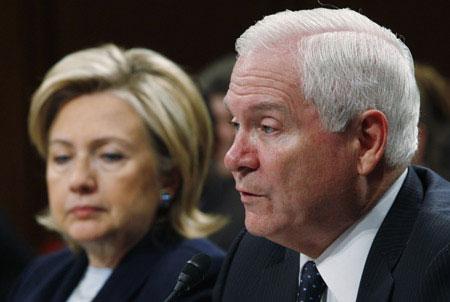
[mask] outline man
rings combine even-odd
[[[419,115],[419,92],[415,81],[412,57],[407,47],[389,31],[350,9],[332,10],[320,8],[312,10],[293,12],[287,11],[266,17],[250,28],[237,40],[236,47],[239,56],[233,72],[225,103],[233,117],[232,123],[235,127],[235,140],[225,157],[225,164],[233,175],[244,206],[246,231],[240,234],[231,249],[215,289],[215,301],[324,301],[328,302],[371,301],[450,301],[450,184],[428,169],[408,166],[417,146],[417,127]]]

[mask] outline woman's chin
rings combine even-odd
[[[108,237],[107,235],[109,232],[104,228],[98,225],[94,224],[89,224],[83,223],[85,224],[79,224],[71,225],[67,230],[66,234],[71,240],[76,242],[80,244],[86,243],[90,243],[104,240]]]

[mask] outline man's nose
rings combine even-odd
[[[247,173],[257,169],[259,166],[259,162],[257,148],[256,143],[252,141],[250,136],[245,134],[236,133],[233,143],[230,148],[227,152],[225,156],[224,161],[226,168],[232,172],[242,172]]]
[[[88,194],[94,192],[97,188],[96,172],[92,164],[88,158],[80,158],[75,161],[72,172],[70,176],[70,189],[73,193],[82,194]]]

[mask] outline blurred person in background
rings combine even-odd
[[[244,210],[240,200],[239,194],[235,189],[235,183],[231,174],[226,168],[224,164],[224,157],[233,142],[234,134],[234,129],[230,123],[231,119],[231,115],[224,105],[223,100],[229,85],[231,73],[237,57],[233,54],[229,54],[208,65],[200,74],[198,80],[213,122],[214,137],[212,161],[202,195],[202,209],[206,212],[220,214],[228,218],[228,223],[219,231],[211,235],[210,239],[221,247],[227,250],[233,240],[244,226]]]
[[[412,163],[423,165],[431,168],[450,181],[450,162],[449,158],[450,152],[450,86],[448,80],[441,75],[434,67],[426,64],[415,64],[415,70],[416,80],[420,91],[421,105],[421,110],[419,124],[419,146]]]
[[[212,133],[207,110],[199,93],[191,80],[177,65],[154,51],[140,48],[124,50],[112,45],[84,50],[68,55],[52,67],[33,96],[29,116],[29,131],[32,141],[40,154],[46,161],[46,177],[49,200],[49,211],[37,218],[41,224],[60,233],[71,248],[38,258],[25,271],[9,297],[13,301],[162,301],[170,294],[185,263],[194,255],[201,252],[211,255],[212,263],[205,280],[177,301],[209,301],[213,284],[223,258],[223,252],[208,240],[201,239],[219,228],[222,222],[221,218],[203,214],[197,205],[209,164]]]

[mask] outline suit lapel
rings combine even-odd
[[[269,263],[262,272],[258,289],[255,290],[260,298],[258,301],[295,301],[298,288],[299,257],[299,254],[289,249],[284,249],[283,252],[282,259]]]
[[[113,273],[96,296],[94,301],[134,301],[133,297],[138,293],[140,289],[145,283],[151,272],[151,263],[155,263],[162,254],[154,251],[158,249],[140,245],[127,255],[120,265],[114,269]],[[74,264],[70,266],[70,269],[61,282],[60,286],[54,286],[57,290],[51,301],[66,301],[74,289],[81,279],[88,265],[87,256],[83,253],[75,258]]]
[[[157,246],[153,246],[149,238],[145,238],[140,244],[134,248],[114,270],[112,274],[94,300],[94,301],[134,301],[141,288],[144,286],[152,271],[153,263],[157,263],[160,257],[163,255]]]
[[[407,177],[392,207],[383,222],[375,238],[370,250],[364,269],[360,284],[357,298],[357,302],[368,302],[372,301],[377,302],[389,301],[395,281],[392,274],[399,259],[407,243],[417,216],[419,208],[423,195],[423,190],[422,185],[417,175],[413,169],[409,167]]]
[[[51,286],[53,287],[50,288],[55,289],[56,287],[56,291],[51,301],[66,301],[70,295],[81,279],[87,267],[88,261],[85,252],[81,252],[75,256],[73,264],[67,266],[70,267],[67,273],[62,276],[64,276],[62,280],[55,280],[56,282],[60,282],[60,284]]]
[[[215,301],[223,301],[270,302],[277,301],[295,302],[298,288],[299,254],[295,252],[261,237],[257,237],[243,231],[240,235],[231,250],[216,284]]]

